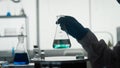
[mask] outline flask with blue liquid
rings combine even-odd
[[[11,16],[11,13],[8,11],[6,15],[9,16]]]
[[[19,34],[18,37],[18,43],[15,51],[14,58],[14,62],[12,62],[16,65],[20,65],[29,64],[29,58],[28,53],[25,46],[24,41],[24,36],[23,32],[22,30],[20,36]],[[22,29],[23,31],[23,27],[21,27],[21,31]]]

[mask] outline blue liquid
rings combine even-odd
[[[27,53],[15,53],[14,60],[14,64],[16,65],[20,65],[29,64],[29,61]]]
[[[53,44],[53,48],[58,49],[66,48],[70,48],[71,46],[70,40],[68,39],[56,39],[58,40],[54,40]]]
[[[7,16],[11,16],[11,13],[9,12],[7,12]]]

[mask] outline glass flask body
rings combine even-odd
[[[70,48],[71,47],[71,43],[68,35],[66,32],[62,31],[59,24],[57,24],[56,31],[53,43],[53,48],[58,49],[66,48]]]
[[[19,35],[18,38],[18,42],[15,52],[14,58],[14,62],[12,62],[16,65],[20,65],[27,64],[29,63],[29,58],[28,53],[25,46],[24,39],[24,35]]]

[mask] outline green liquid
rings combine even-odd
[[[58,49],[66,48],[70,48],[71,46],[70,40],[68,39],[58,39],[54,40],[53,44],[53,48]]]

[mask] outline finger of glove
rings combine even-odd
[[[84,35],[84,27],[74,18],[70,16],[64,16],[66,17],[62,17],[58,19],[58,23],[60,24],[62,30],[66,31],[66,32],[75,38],[79,39],[80,38]]]
[[[65,31],[66,29],[66,22],[67,24],[66,18],[62,17],[58,19],[57,24],[60,24],[61,29]]]
[[[60,24],[62,30],[65,30],[67,28],[65,27],[70,27],[71,25],[71,27],[77,24],[75,23],[76,21],[73,17],[69,16],[64,16],[66,17],[62,17],[58,19],[58,24]]]
[[[66,25],[70,25],[75,27],[78,28],[85,28],[73,17],[69,16],[65,16],[64,20],[65,18],[66,20]]]
[[[74,22],[70,21],[71,22],[67,21],[63,21],[65,22],[60,24],[62,30],[66,32],[75,38],[77,38],[75,37],[79,35],[77,35],[79,31],[77,31],[81,29],[77,28],[79,29],[76,29],[76,24],[75,26]],[[66,18],[66,20],[67,20],[67,19]]]
[[[83,30],[83,27],[75,18],[68,16],[63,17],[65,18],[60,18],[59,20],[61,28],[61,29],[65,31],[69,34],[76,38],[79,36],[79,32],[80,32],[82,28]]]
[[[65,19],[64,18],[66,17],[61,17],[57,20],[56,24],[59,24],[64,23]]]

